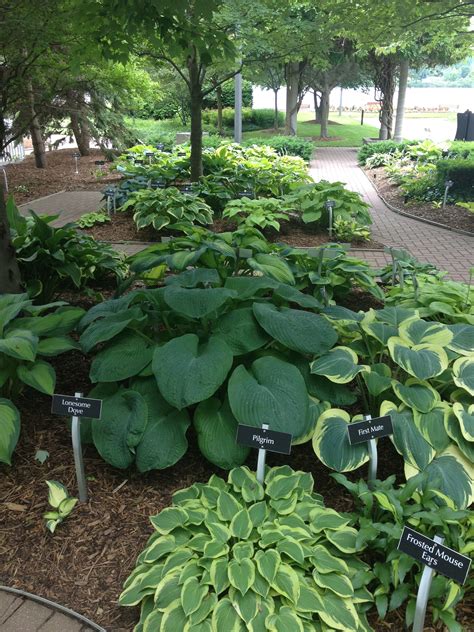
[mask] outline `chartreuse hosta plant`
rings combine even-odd
[[[339,344],[314,360],[311,365],[312,374],[325,377],[336,384],[353,386],[362,398],[365,411],[373,416],[391,414],[394,430],[392,440],[397,450],[404,457],[407,480],[419,472],[425,472],[429,484],[453,500],[459,508],[467,507],[473,498],[474,426],[474,326],[466,324],[447,325],[421,319],[415,310],[390,307],[359,314],[337,307],[324,310],[339,332]],[[348,413],[338,408],[323,411],[317,422],[313,443],[317,456],[328,466],[339,471],[355,470],[369,459],[366,444],[350,446],[347,439],[347,425],[351,420]]]
[[[231,201],[226,205],[223,214],[224,218],[234,219],[239,227],[243,226],[252,228],[255,227],[262,229],[270,227],[278,231],[280,230],[280,224],[279,220],[288,221],[289,217],[287,213],[281,211],[282,206],[281,200],[274,198],[268,198],[254,199],[245,198]]]
[[[45,481],[49,488],[48,502],[53,509],[54,510],[43,513],[43,517],[46,522],[47,529],[52,533],[54,533],[57,526],[62,522],[70,515],[79,500],[69,495],[66,487],[57,481]]]
[[[329,401],[345,404],[354,402],[353,394],[343,385],[335,385],[324,377],[310,378],[308,364],[313,354],[323,355],[337,342],[337,333],[329,320],[314,312],[320,307],[317,300],[289,285],[264,277],[231,276],[223,284],[216,270],[196,269],[168,277],[166,287],[150,290],[136,290],[118,299],[102,303],[91,309],[80,323],[82,349],[87,353],[94,351],[89,378],[96,385],[91,394],[104,399],[102,419],[91,423],[91,438],[102,457],[116,467],[126,468],[135,463],[140,472],[167,467],[179,460],[187,450],[186,432],[192,420],[201,450],[205,457],[220,467],[228,469],[244,462],[249,450],[235,444],[236,423],[256,424],[270,423],[272,429],[291,433],[296,441],[308,440],[315,421]]]
[[[348,524],[351,518],[324,507],[322,496],[314,493],[312,475],[283,467],[267,470],[264,485],[258,483],[254,473],[244,467],[231,470],[227,481],[213,475],[207,484],[198,483],[173,495],[173,506],[150,518],[155,530],[138,559],[136,567],[125,583],[119,602],[126,607],[141,604],[141,616],[134,632],[174,632],[178,630],[208,632],[325,632],[337,630],[364,632],[371,630],[364,615],[374,599],[366,587],[373,577],[369,567],[358,558],[358,554],[365,546],[364,538]]]
[[[46,359],[78,347],[78,344],[68,336],[84,313],[82,309],[67,307],[65,303],[54,303],[49,305],[35,306],[26,294],[3,294],[0,298],[0,462],[11,464],[11,458],[20,434],[20,414],[13,402],[26,385],[42,393],[49,395],[53,394],[56,376],[53,366]]]
[[[378,613],[381,619],[385,618],[386,613],[406,604],[406,624],[409,628],[413,622],[416,597],[423,567],[412,558],[400,552],[397,548],[403,526],[408,525],[431,538],[438,534],[443,536],[445,545],[467,556],[473,553],[474,520],[470,510],[457,510],[452,500],[437,489],[430,486],[424,474],[419,474],[400,487],[394,488],[395,475],[384,481],[378,481],[374,489],[370,489],[365,481],[351,482],[341,474],[333,474],[334,478],[345,486],[353,496],[356,506],[352,523],[366,539],[371,565],[376,582],[370,585],[373,592]],[[430,605],[435,623],[440,621],[451,631],[461,631],[462,627],[456,620],[455,607],[474,586],[472,579],[463,586],[437,573],[434,577],[430,593]]]

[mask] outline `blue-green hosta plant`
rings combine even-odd
[[[332,474],[334,478],[348,489],[355,501],[356,510],[352,515],[353,520],[350,524],[358,528],[365,538],[367,546],[365,560],[369,562],[375,576],[376,583],[370,584],[380,619],[384,619],[387,613],[406,603],[406,626],[411,627],[413,620],[417,593],[423,566],[407,555],[398,551],[397,547],[403,527],[407,525],[431,538],[438,534],[444,537],[444,545],[469,557],[474,549],[474,519],[470,510],[457,510],[452,500],[437,489],[430,486],[421,473],[402,486],[394,487],[395,475],[377,483],[372,490],[363,479],[352,483],[343,474]],[[461,632],[462,628],[456,621],[456,606],[474,586],[474,580],[469,580],[464,586],[437,573],[433,579],[429,603],[435,623],[440,621],[451,631]]]
[[[121,206],[120,210],[133,209],[133,218],[139,230],[147,226],[152,226],[158,231],[166,227],[175,228],[177,223],[186,224],[199,224],[204,225],[212,223],[213,211],[201,198],[191,195],[184,194],[174,187],[169,187],[165,189],[143,189],[131,193],[125,203]]]
[[[91,423],[92,439],[101,456],[115,467],[126,468],[133,464],[141,471],[165,468],[177,462],[187,450],[186,432],[192,420],[201,451],[206,458],[222,468],[229,469],[244,462],[249,450],[234,443],[237,423],[260,425],[270,422],[272,429],[291,433],[296,441],[308,440],[316,418],[329,404],[324,402],[350,403],[354,400],[348,388],[334,386],[325,378],[310,380],[308,363],[313,354],[323,354],[337,342],[335,328],[318,312],[320,305],[317,300],[289,285],[264,276],[231,276],[223,283],[215,269],[199,268],[168,277],[165,286],[150,290],[137,290],[92,308],[81,321],[81,344],[84,351],[94,353],[89,378],[96,385],[91,394],[104,399],[102,420]]]
[[[0,461],[9,465],[20,434],[20,413],[13,402],[18,396],[26,385],[42,393],[49,395],[53,395],[56,377],[54,369],[46,359],[78,347],[78,343],[68,336],[84,313],[82,309],[66,306],[66,302],[40,306],[34,306],[26,294],[5,294],[0,297]]]
[[[362,399],[364,412],[373,416],[391,414],[394,430],[391,439],[405,463],[405,474],[408,480],[419,472],[425,472],[429,484],[453,500],[459,508],[467,507],[473,499],[474,457],[474,409],[471,402],[474,392],[474,326],[466,324],[445,325],[439,322],[422,320],[415,310],[390,307],[358,314],[338,307],[329,307],[324,311],[339,332],[339,344],[314,360],[311,365],[311,374],[325,377],[335,384],[352,385]],[[318,420],[313,438],[314,451],[327,466],[340,471],[353,471],[368,460],[367,444],[349,445],[347,437],[347,424],[351,422],[349,414],[337,407],[323,412]]]
[[[155,532],[138,558],[136,567],[126,581],[119,601],[122,606],[141,606],[141,617],[133,632],[175,632],[179,630],[215,632],[319,632],[334,630],[367,632],[371,630],[365,615],[374,598],[366,587],[374,576],[358,555],[365,545],[360,543],[358,531],[348,525],[350,518],[324,506],[322,497],[314,492],[311,474],[295,471],[286,466],[267,470],[263,486],[257,481],[255,475],[245,467],[230,471],[227,482],[214,475],[207,484],[198,483],[174,494],[172,507],[163,510],[151,519]]]
[[[43,518],[46,523],[46,528],[52,533],[54,533],[57,526],[61,523],[70,515],[77,503],[78,499],[69,495],[66,487],[59,482],[54,480],[48,481],[46,483],[49,489],[48,501],[53,510],[48,511],[43,514]]]

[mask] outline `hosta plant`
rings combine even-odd
[[[314,360],[311,365],[311,374],[325,377],[335,384],[352,385],[362,400],[364,412],[374,416],[391,414],[394,431],[391,440],[405,463],[405,474],[408,480],[419,472],[425,472],[428,482],[453,500],[459,509],[468,506],[473,498],[474,458],[474,407],[471,402],[474,392],[474,326],[466,324],[445,325],[439,322],[422,320],[415,310],[390,307],[358,314],[338,307],[330,307],[324,310],[339,332],[339,344]],[[323,412],[317,422],[313,442],[316,453],[327,466],[340,471],[354,470],[368,460],[367,444],[348,445],[347,424],[351,422],[350,415],[344,410],[333,408]]]
[[[395,475],[377,483],[371,490],[365,481],[351,482],[341,474],[333,474],[334,478],[348,489],[354,499],[356,506],[352,524],[365,536],[367,545],[365,560],[370,562],[376,581],[370,585],[375,597],[375,603],[380,618],[384,619],[387,612],[397,609],[406,602],[405,618],[408,628],[412,625],[418,588],[424,566],[397,549],[403,527],[407,525],[430,538],[440,534],[444,539],[443,544],[469,557],[473,553],[474,518],[469,510],[457,510],[450,498],[428,484],[424,475],[420,474],[402,486],[394,487]],[[431,588],[429,604],[435,623],[440,621],[451,631],[462,631],[461,625],[456,622],[456,606],[474,586],[472,578],[464,586],[439,574],[435,574]]]
[[[313,480],[310,474],[296,471],[286,466],[267,470],[263,486],[257,481],[255,475],[245,467],[230,471],[227,482],[214,475],[207,484],[198,483],[173,495],[173,506],[165,509],[151,519],[155,532],[138,558],[136,567],[125,583],[119,602],[126,607],[141,604],[141,616],[134,632],[174,632],[181,630],[208,632],[318,632],[333,630],[364,632],[371,630],[364,615],[374,599],[366,587],[374,576],[357,555],[364,547],[356,530],[348,525],[350,518],[325,507],[321,496],[313,492]]]
[[[274,198],[268,198],[254,199],[244,198],[231,201],[227,204],[223,212],[223,217],[236,220],[238,226],[263,229],[270,227],[278,231],[280,230],[280,224],[279,220],[288,221],[289,215],[281,210],[281,200]]]
[[[68,336],[84,313],[82,309],[67,306],[63,303],[39,306],[34,306],[26,294],[5,294],[0,297],[0,462],[11,465],[11,458],[20,434],[20,414],[13,402],[26,386],[48,395],[53,395],[56,377],[54,368],[46,359],[78,347],[78,343]]]
[[[152,226],[158,231],[166,227],[175,228],[177,223],[188,224],[199,224],[204,225],[212,223],[213,210],[201,199],[193,195],[182,194],[176,187],[169,187],[165,189],[144,189],[131,193],[126,201],[119,210],[124,211],[130,208],[133,209],[133,218],[139,230],[147,226]]]
[[[48,511],[43,514],[43,518],[46,523],[46,528],[52,533],[54,533],[57,526],[61,523],[70,515],[79,500],[69,495],[66,487],[59,482],[54,480],[50,481],[49,480],[45,482],[49,487],[48,501],[53,510]]]

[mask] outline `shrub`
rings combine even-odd
[[[474,142],[470,141],[454,141],[450,143],[448,153],[448,158],[461,158],[465,159],[470,158],[474,158]]]
[[[222,104],[224,108],[233,108],[235,101],[235,89],[234,82],[232,79],[222,84]],[[253,92],[252,82],[243,79],[242,84],[242,106],[246,108],[252,108]],[[203,107],[207,109],[217,109],[217,101],[215,91],[207,95],[204,99]]]
[[[287,213],[281,211],[281,200],[273,198],[252,199],[245,198],[229,202],[226,206],[223,213],[223,217],[236,220],[238,226],[255,227],[262,229],[271,227],[278,231],[280,230],[280,224],[278,220],[288,220],[289,218]]]
[[[370,241],[370,231],[365,227],[360,225],[354,220],[343,219],[341,216],[337,216],[333,223],[334,234],[338,240],[347,242],[356,241]]]
[[[452,180],[454,184],[451,191],[456,197],[465,200],[474,200],[474,157],[465,159],[461,158],[447,159],[439,160],[436,165],[437,179],[437,184],[440,189],[444,190],[446,180]]]
[[[100,282],[109,277],[121,280],[128,275],[128,267],[124,262],[124,256],[107,244],[98,242],[88,235],[83,235],[71,224],[56,229],[49,224],[59,216],[48,216],[40,217],[32,211],[30,217],[21,217],[12,199],[9,199],[7,207],[13,242],[23,282],[38,302],[47,302],[64,290],[74,288],[84,291],[88,290],[93,282]]]
[[[373,599],[366,586],[373,577],[368,567],[356,555],[364,546],[356,530],[347,526],[347,517],[324,507],[322,497],[313,492],[313,480],[310,474],[294,471],[287,466],[267,470],[264,486],[258,483],[254,474],[246,468],[234,469],[226,481],[213,475],[207,484],[196,484],[173,495],[173,506],[150,518],[155,530],[137,561],[137,566],[125,583],[119,602],[126,607],[141,604],[141,617],[136,630],[172,630],[191,629],[244,632],[261,630],[296,631],[324,628],[347,630],[370,629],[365,614]]]
[[[274,123],[274,111],[271,109],[258,109],[256,110],[249,108],[242,107],[242,127],[243,131],[252,131],[258,129],[265,129],[272,128]],[[223,108],[222,113],[223,126],[230,129],[234,127],[234,108]],[[218,114],[216,110],[203,110],[203,122],[212,126],[217,127],[217,116]],[[279,116],[279,126],[284,125],[284,113],[280,111]]]
[[[134,210],[133,218],[139,230],[147,226],[152,226],[158,231],[166,227],[177,229],[179,224],[200,224],[204,225],[212,223],[213,210],[200,198],[194,195],[184,194],[174,187],[169,187],[165,189],[144,189],[130,193],[127,200],[121,207],[122,212],[130,208]]]
[[[254,138],[243,141],[243,146],[264,145],[274,148],[280,155],[287,155],[298,156],[309,162],[315,150],[314,144],[310,141],[304,138],[284,136],[272,136],[265,138]]]
[[[412,145],[416,144],[420,141],[408,141],[396,142],[392,140],[386,140],[362,145],[358,151],[358,158],[359,164],[364,165],[369,157],[376,153],[392,153],[398,150],[404,150]]]

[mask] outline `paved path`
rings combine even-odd
[[[52,222],[52,226],[60,226],[77,220],[85,213],[97,211],[104,203],[102,199],[103,195],[101,191],[89,191],[83,190],[70,192],[65,191],[50,195],[24,204],[19,207],[20,212],[24,215],[28,215],[28,212],[31,208],[35,213],[43,215],[61,215],[58,219]]]
[[[387,208],[380,199],[368,178],[358,166],[356,156],[357,150],[350,148],[316,148],[316,159],[311,162],[311,175],[316,180],[326,179],[332,181],[342,181],[352,190],[359,192],[372,207],[371,213],[373,220],[373,239],[388,246],[401,247],[407,250],[421,261],[431,262],[443,271],[447,271],[450,277],[457,280],[467,280],[469,276],[468,269],[474,265],[474,237],[466,236],[401,216]],[[357,249],[357,256],[377,265],[383,265],[390,258],[382,252],[369,252]]]
[[[96,632],[98,628],[92,628],[81,620],[62,613],[42,603],[4,590],[0,587],[0,632]]]

